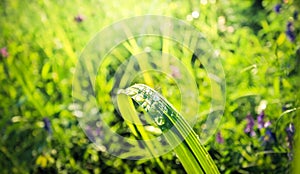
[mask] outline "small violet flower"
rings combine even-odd
[[[50,120],[46,117],[44,118],[43,119],[44,125],[44,129],[50,134],[52,134],[51,124]]]
[[[287,36],[291,42],[294,42],[296,38],[296,35],[294,33],[294,27],[292,22],[288,22],[286,26],[286,28],[287,28],[285,33],[286,33]]]
[[[9,56],[8,52],[6,47],[4,47],[0,49],[0,53],[3,58],[5,58]]]
[[[290,135],[292,137],[293,136],[295,132],[295,128],[293,123],[290,123],[286,129],[286,131],[289,137]]]
[[[80,14],[76,16],[75,15],[74,20],[79,23],[80,23],[84,21],[84,16]]]
[[[276,137],[274,133],[269,129],[266,129],[265,135],[260,138],[261,142],[262,140],[262,145],[264,146],[268,146],[267,147],[273,143],[276,142]]]
[[[259,130],[260,129],[265,127],[264,119],[265,113],[264,115],[264,111],[260,111],[262,112],[258,115],[257,120]]]
[[[291,123],[287,126],[286,130],[287,136],[289,147],[291,149],[292,149],[293,137],[295,132],[295,128],[293,123]]]
[[[276,137],[274,133],[269,129],[267,129],[264,137],[264,141],[275,141]]]
[[[244,130],[245,133],[249,133],[251,137],[255,136],[256,134],[253,128],[255,123],[253,117],[252,118],[251,114],[248,114],[246,118],[248,122],[245,129]]]
[[[266,121],[268,122],[265,122],[264,127],[267,128],[270,126],[271,126],[271,122],[270,121]]]
[[[277,14],[280,13],[282,5],[281,7],[281,4],[277,4],[274,8],[274,10]]]
[[[287,126],[286,130],[287,136],[288,146],[291,151],[288,153],[288,156],[289,160],[293,160],[293,152],[291,152],[293,149],[293,137],[295,133],[295,128],[293,123],[291,123]]]
[[[221,144],[225,143],[224,142],[224,139],[221,134],[221,132],[218,132],[216,137],[216,141]]]

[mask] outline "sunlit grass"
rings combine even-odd
[[[189,125],[185,119],[177,112],[175,108],[158,93],[146,85],[136,84],[128,88],[119,91],[117,101],[118,99],[118,105],[121,113],[124,118],[129,117],[134,122],[128,124],[131,125],[131,130],[136,131],[135,127],[141,133],[142,137],[148,139],[148,136],[144,129],[142,124],[139,119],[137,114],[135,113],[135,109],[133,103],[126,97],[130,97],[141,106],[142,106],[155,122],[158,127],[160,128],[163,133],[163,135],[174,150],[183,165],[185,169],[188,173],[219,173],[218,170],[210,156],[203,146],[200,143],[200,139]],[[146,144],[150,151],[154,150],[150,144]],[[138,125],[134,127],[133,124],[138,124]]]
[[[172,16],[186,21],[201,31],[213,45],[214,52],[220,56],[225,70],[227,88],[226,109],[218,131],[223,139],[222,143],[216,142],[214,135],[205,144],[221,173],[266,173],[272,171],[279,173],[288,172],[293,162],[295,173],[299,173],[299,146],[299,110],[294,110],[300,106],[299,79],[299,20],[295,15],[300,6],[298,1],[249,1],[245,2],[205,0],[197,1],[143,1],[129,0],[124,3],[117,1],[91,0],[87,3],[80,0],[70,1],[43,1],[31,2],[2,0],[0,4],[0,35],[0,49],[6,48],[8,55],[1,52],[0,61],[0,173],[162,173],[181,173],[185,171],[172,154],[167,154],[154,160],[134,161],[119,159],[97,150],[82,131],[74,114],[72,95],[72,82],[78,58],[87,43],[100,30],[124,18],[148,14]],[[143,45],[151,45],[154,49],[169,53],[182,59],[199,84],[199,99],[204,109],[200,111],[200,118],[193,128],[199,134],[203,127],[203,121],[210,112],[210,83],[204,68],[194,68],[202,66],[200,61],[193,66],[189,63],[194,51],[184,49],[179,51],[173,42],[159,38],[154,38]],[[100,86],[104,90],[97,93],[97,99],[101,109],[114,113],[114,108],[110,94],[115,79],[111,78],[109,68],[100,67],[96,79],[96,89]],[[145,73],[136,77],[138,83],[142,82],[160,92],[177,110],[181,110],[176,87],[170,88],[172,81],[162,85],[163,79],[157,74],[151,77]],[[142,50],[141,43],[137,38],[131,38],[112,51],[110,56],[121,62]],[[268,101],[265,110],[265,121],[271,121],[270,131],[276,134],[277,141],[264,143],[266,130],[259,130],[256,125],[256,119],[261,101]],[[141,139],[150,139],[158,136],[163,132],[150,126],[130,128],[135,137],[137,131],[143,132]],[[256,136],[252,137],[244,132],[247,122],[246,117],[249,112],[255,120]],[[296,132],[294,136],[297,141],[291,150],[288,145],[286,127],[291,123],[295,124]],[[44,117],[49,118],[52,135],[47,129],[43,120]],[[128,129],[120,129],[120,122],[111,128],[120,132]],[[117,61],[107,61],[105,65],[119,65]],[[280,3],[281,9],[278,14],[273,8]],[[290,32],[294,32],[296,39],[292,42]],[[111,114],[111,120],[117,120],[118,115]],[[183,151],[188,144],[184,144],[177,151]],[[163,66],[168,66],[167,59],[163,59]],[[144,62],[140,62],[140,67],[148,67]],[[288,21],[292,23],[293,27],[287,28]],[[294,159],[290,159],[288,155],[294,153]],[[75,20],[77,16],[82,17],[81,21]],[[187,36],[187,40],[194,36]]]

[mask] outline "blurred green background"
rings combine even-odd
[[[216,135],[205,144],[222,173],[290,173],[294,167],[293,163],[300,155],[295,155],[295,140],[298,136],[295,132],[299,126],[300,86],[299,65],[300,67],[299,17],[300,3],[294,0],[274,1],[261,0],[245,1],[193,0],[183,1],[149,1],[105,1],[101,0],[79,1],[61,1],[40,0],[33,2],[0,0],[0,30],[1,36],[0,45],[0,173],[162,173],[186,173],[174,153],[160,156],[165,168],[160,167],[155,160],[145,160],[133,161],[116,158],[105,152],[97,150],[84,133],[78,124],[77,118],[73,114],[74,108],[72,104],[72,81],[77,60],[88,41],[102,29],[117,21],[130,17],[148,14],[171,16],[183,20],[199,29],[206,37],[222,60],[226,78],[226,105],[224,115]],[[200,123],[195,126],[195,130],[201,127]]]

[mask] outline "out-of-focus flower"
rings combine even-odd
[[[295,34],[292,32],[292,31],[288,30],[287,29],[286,34],[291,42],[294,42],[296,38]]]
[[[267,128],[270,126],[271,126],[271,121],[267,121],[266,123],[265,121],[264,127]]]
[[[75,21],[79,23],[84,21],[84,16],[80,14],[74,17],[74,19]]]
[[[218,132],[216,137],[216,141],[221,144],[225,143],[224,142],[224,139],[221,134],[221,132]]]
[[[265,123],[264,122],[264,115],[265,117],[264,111],[260,111],[262,112],[258,115],[257,119],[258,127],[259,129],[264,128]]]
[[[6,47],[4,47],[0,49],[0,53],[3,58],[5,58],[9,56],[9,54]]]
[[[293,16],[294,20],[298,20],[298,11],[296,11],[298,10],[294,11]]]
[[[295,132],[295,128],[293,123],[290,123],[286,129],[286,131],[288,135],[289,136],[293,136]]]
[[[51,124],[50,120],[46,117],[44,118],[43,119],[44,125],[44,129],[50,134],[52,134]]]
[[[288,22],[287,24],[287,28],[288,30],[292,30],[293,28],[293,23],[292,22]]]
[[[280,13],[282,5],[281,4],[277,4],[274,8],[274,10],[276,13]]]
[[[295,128],[293,123],[290,123],[286,128],[287,138],[288,146],[291,151],[288,153],[288,157],[290,161],[291,160],[293,159],[293,153],[291,152],[293,149],[293,137],[295,133]]]
[[[295,132],[295,128],[293,123],[291,123],[286,127],[286,131],[288,140],[289,148],[292,149],[293,137]]]
[[[262,141],[262,145],[265,146],[271,145],[272,143],[276,142],[276,137],[274,133],[269,129],[267,129],[264,136],[262,136],[260,140]]]
[[[267,129],[264,137],[264,141],[275,141],[276,137],[274,133],[269,129]]]
[[[244,130],[245,133],[249,133],[252,137],[256,135],[256,134],[253,128],[254,126],[254,122],[255,124],[253,117],[252,118],[251,114],[248,114],[246,118],[248,122],[245,129]]]
[[[197,19],[199,16],[200,15],[198,11],[193,11],[191,15],[192,15],[193,18]]]
[[[287,36],[291,42],[294,42],[296,38],[296,35],[294,33],[294,27],[292,22],[288,22],[286,26],[286,28],[287,28],[285,33],[286,33]]]

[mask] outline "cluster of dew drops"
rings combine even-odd
[[[165,119],[163,113],[167,113],[168,110],[164,103],[162,101],[159,95],[152,91],[148,88],[146,87],[140,88],[131,87],[133,88],[127,89],[126,88],[125,93],[130,96],[141,106],[145,109],[145,111],[149,113],[149,114],[154,120],[158,126],[163,126],[165,123]]]

